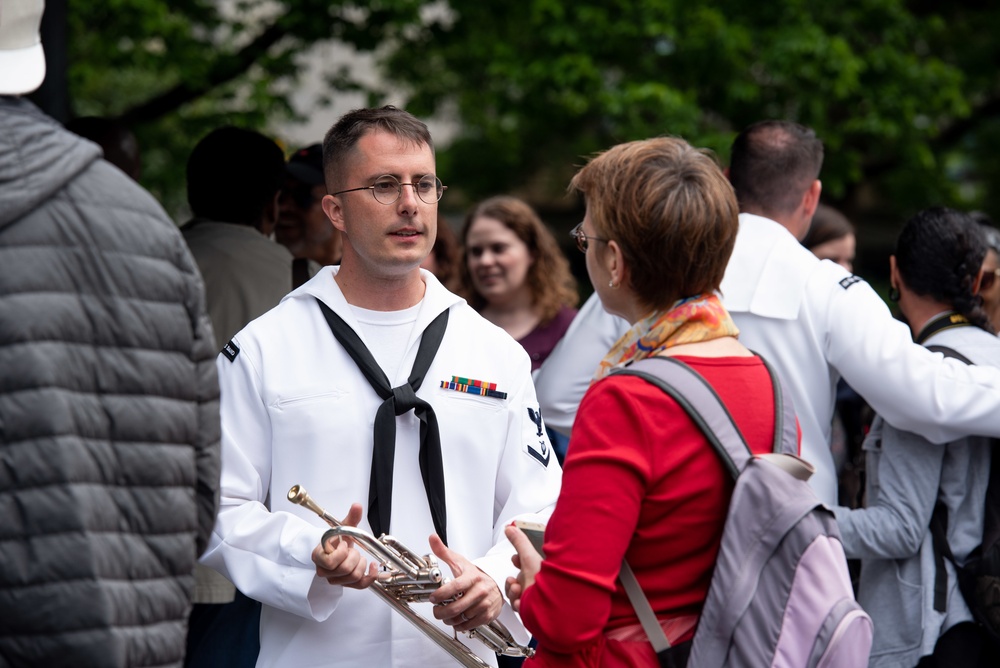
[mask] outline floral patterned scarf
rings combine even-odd
[[[707,341],[728,336],[737,336],[739,331],[729,314],[722,305],[718,297],[713,294],[704,294],[680,300],[666,311],[655,311],[637,323],[619,339],[601,362],[594,376],[593,383],[607,375],[613,370],[630,362],[652,356],[663,350],[677,345]]]

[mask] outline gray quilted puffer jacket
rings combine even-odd
[[[202,282],[180,233],[152,197],[101,157],[98,147],[67,132],[25,100],[0,96],[0,666],[181,666],[183,658],[195,563],[210,535],[218,505],[219,421],[214,339],[205,310]]]

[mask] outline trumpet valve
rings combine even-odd
[[[385,588],[398,600],[410,603],[424,603],[429,602],[430,595],[436,591],[436,588],[416,587],[390,588]]]
[[[421,568],[413,575],[402,571],[392,570],[383,571],[378,574],[378,581],[387,586],[428,585],[435,585],[434,589],[440,587],[443,579],[440,568]]]

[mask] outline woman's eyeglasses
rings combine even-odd
[[[589,246],[589,240],[607,243],[610,240],[584,234],[581,222],[570,231],[570,235],[575,239],[578,248],[582,253],[586,253]]]

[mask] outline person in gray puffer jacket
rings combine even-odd
[[[102,158],[98,146],[67,132],[29,102],[13,96],[3,86],[9,63],[0,62],[0,535],[0,667],[182,666],[196,560],[205,547],[218,510],[219,418],[214,336],[206,313],[201,277],[177,228],[149,194]],[[9,18],[23,0],[3,0]]]

